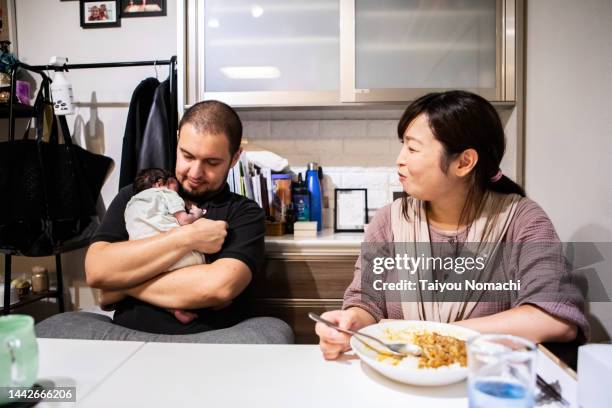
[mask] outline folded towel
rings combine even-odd
[[[272,152],[268,151],[247,151],[246,153],[248,161],[252,163],[261,168],[269,168],[276,172],[280,172],[287,168],[289,163],[287,159],[283,158]]]

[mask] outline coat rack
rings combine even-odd
[[[48,65],[38,65],[34,66],[19,62],[12,66],[11,77],[11,90],[10,95],[15,95],[16,83],[16,74],[19,68],[35,73],[52,82],[45,73],[45,71],[64,71],[81,69],[117,68],[139,66],[169,66],[170,73],[169,78],[171,105],[171,112],[177,112],[177,86],[175,78],[177,59],[175,55],[168,60],[157,60],[126,62],[93,63],[83,64],[65,64],[60,66]],[[64,312],[64,292],[61,259],[61,253],[55,254],[57,285],[56,290],[32,296],[13,305],[10,304],[10,291],[12,259],[13,253],[5,253],[4,294],[2,314],[9,314],[11,309],[25,305],[46,298],[57,298],[59,313]],[[14,140],[15,126],[15,103],[9,102],[9,140]],[[173,113],[169,119],[169,140],[176,137],[177,119]]]

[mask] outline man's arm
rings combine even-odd
[[[251,281],[252,275],[247,265],[241,261],[231,258],[222,258],[210,264],[195,265],[162,274],[135,287],[127,290],[125,293],[140,300],[163,308],[180,309],[194,309],[219,306],[225,304],[233,299],[241,293]]]
[[[86,277],[88,285],[92,287],[107,290],[114,290],[127,289],[143,283],[165,271],[190,251],[194,250],[204,253],[214,253],[219,251],[226,237],[227,223],[223,221],[213,221],[205,219],[200,219],[192,224],[180,227],[153,237],[137,240],[110,243],[102,241],[91,245],[86,255],[85,264]]]

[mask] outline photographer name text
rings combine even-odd
[[[441,282],[438,280],[431,281],[422,279],[417,281],[405,280],[401,280],[397,282],[386,282],[382,280],[375,280],[373,283],[373,288],[378,291],[414,291],[418,290],[425,291],[433,291],[441,293],[445,292],[470,290],[483,291],[520,291],[521,287],[521,280],[514,281],[510,280],[507,282],[479,282],[475,280],[466,280],[458,282]]]

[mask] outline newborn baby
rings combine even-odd
[[[192,204],[187,213],[185,202],[178,194],[178,182],[171,172],[156,168],[142,170],[138,174],[133,185],[134,195],[128,203],[124,215],[128,234],[130,240],[142,239],[159,234],[180,226],[190,224],[202,217],[204,211]],[[168,269],[169,271],[193,265],[205,263],[203,255],[196,251],[192,251]]]
[[[192,204],[188,212],[184,201],[178,194],[178,182],[172,173],[158,168],[140,170],[133,184],[134,195],[128,203],[124,214],[129,240],[143,239],[185,225],[190,224],[203,216],[203,210]],[[168,269],[169,271],[193,265],[205,263],[204,255],[193,250]],[[197,318],[197,314],[188,311],[178,310],[168,310],[182,323],[188,323]],[[124,297],[117,296],[112,292],[106,292],[103,297],[103,309],[111,309],[107,306],[120,300]]]

